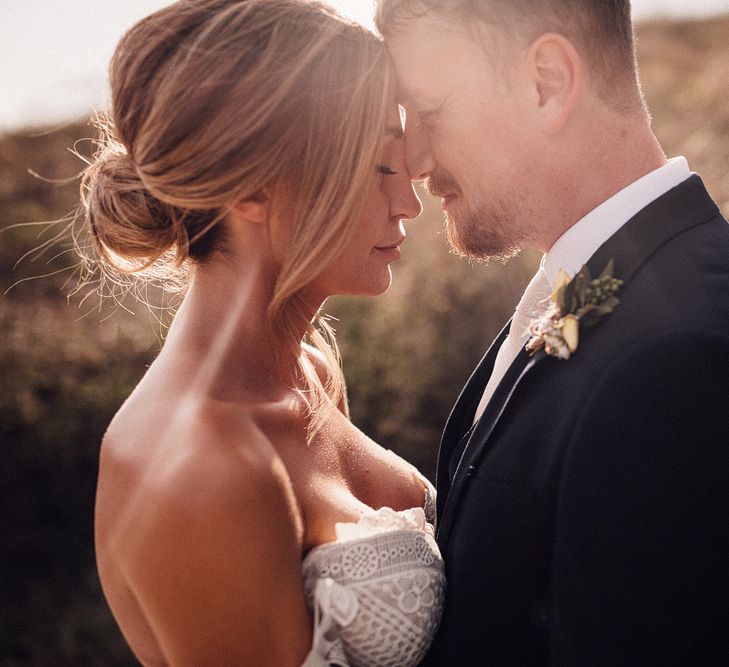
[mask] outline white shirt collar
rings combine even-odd
[[[685,157],[677,157],[670,160],[664,165],[640,178],[615,194],[591,211],[566,231],[542,258],[541,266],[552,286],[560,268],[573,277],[605,241],[606,241],[637,213],[659,197],[688,178],[691,172]]]

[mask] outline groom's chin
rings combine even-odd
[[[458,256],[472,260],[484,262],[495,260],[503,262],[516,256],[520,253],[524,246],[521,240],[509,235],[498,229],[500,223],[495,223],[493,228],[489,229],[481,218],[477,223],[471,218],[458,221],[450,214],[446,214],[446,233],[452,251]]]

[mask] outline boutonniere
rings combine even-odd
[[[580,328],[592,326],[605,316],[611,313],[620,302],[617,296],[624,282],[614,277],[612,259],[598,278],[593,279],[586,265],[571,280],[567,273],[560,269],[550,298],[551,302],[546,312],[532,323],[530,330],[531,337],[526,345],[526,350],[532,355],[542,348],[548,355],[561,359],[569,359],[579,346]]]

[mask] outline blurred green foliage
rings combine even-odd
[[[69,270],[54,275],[18,284],[0,299],[0,535],[0,667],[23,665],[135,665],[101,596],[93,555],[93,506],[99,442],[109,421],[160,348],[160,326],[141,305],[135,314],[95,310],[94,295],[79,308],[79,297],[67,302]],[[343,355],[353,421],[380,443],[401,453],[432,477],[440,431],[464,381],[510,313],[539,259],[531,252],[505,265],[476,266],[448,254],[438,203],[426,198],[424,216],[407,224],[409,236],[390,291],[378,299],[336,298],[326,308],[333,315]],[[656,23],[640,27],[639,54],[646,96],[654,114],[654,128],[669,155],[685,154],[726,213],[729,208],[729,108],[725,102],[729,68],[729,18],[692,24]],[[76,260],[65,237],[43,256],[31,256],[14,268],[17,259],[62,229],[63,225],[10,227],[17,223],[60,219],[78,203],[78,173],[84,165],[69,149],[77,143],[81,154],[92,152],[84,138],[95,134],[90,126],[71,125],[42,133],[22,132],[0,138],[0,290],[5,290],[18,280],[71,268]]]
[[[0,600],[0,661],[3,665],[96,664],[128,664],[128,653],[101,598],[92,552],[93,536],[92,512],[98,456],[98,444],[109,419],[141,376],[156,347],[152,337],[145,338],[110,320],[101,325],[92,320],[74,321],[65,302],[57,303],[47,297],[0,303],[0,332],[4,343],[0,352],[0,373],[4,381],[0,393],[0,487],[2,491],[0,570],[2,593]]]

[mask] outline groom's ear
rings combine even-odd
[[[250,196],[242,199],[234,203],[230,209],[235,216],[253,223],[264,223],[268,221],[271,201],[269,190],[264,188]]]
[[[565,36],[555,33],[545,33],[537,38],[530,46],[527,55],[527,66],[533,91],[533,98],[538,106],[536,110],[541,121],[542,129],[549,134],[555,134],[564,127],[579,97],[583,83],[583,64],[582,59],[575,47]]]

